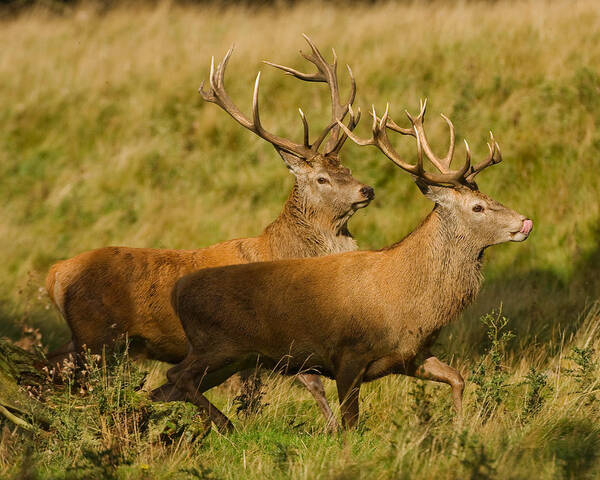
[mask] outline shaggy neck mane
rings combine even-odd
[[[422,303],[435,310],[429,330],[433,332],[455,319],[465,307],[469,305],[479,290],[482,282],[481,268],[483,247],[477,245],[472,235],[461,228],[453,212],[446,208],[436,205],[420,226],[400,242],[388,249],[389,254],[395,256],[404,268],[399,268],[408,279],[409,285],[414,286],[414,294],[419,296]]]
[[[356,245],[347,227],[347,222],[354,212],[350,211],[346,215],[335,218],[321,211],[308,203],[304,196],[300,194],[298,185],[295,183],[279,217],[266,227],[264,234],[270,237],[271,244],[279,244],[283,241],[290,242],[290,247],[303,253],[296,256],[315,256],[343,252],[356,249]]]

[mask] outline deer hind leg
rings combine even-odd
[[[339,430],[339,426],[326,398],[324,388],[319,376],[312,374],[301,374],[297,376],[298,381],[304,385],[310,392],[313,396],[326,420],[327,430],[331,432],[336,432]]]
[[[359,417],[359,398],[360,388],[366,368],[354,368],[350,365],[342,365],[335,377],[339,400],[342,420],[342,425],[344,429],[349,429],[355,426]]]
[[[464,387],[464,380],[462,376],[457,370],[441,361],[435,355],[427,358],[421,363],[413,365],[406,373],[411,376],[417,378],[445,383],[451,386],[454,408],[459,416],[462,411],[462,399]]]

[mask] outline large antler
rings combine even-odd
[[[401,128],[389,116],[389,103],[382,119],[378,118],[373,107],[372,112],[373,120],[372,135],[371,139],[362,139],[353,134],[339,121],[339,125],[354,142],[360,145],[373,145],[377,147],[391,160],[401,168],[410,173],[433,185],[449,185],[453,186],[464,185],[475,188],[474,177],[484,169],[498,163],[502,160],[499,147],[490,131],[491,140],[488,144],[489,152],[487,159],[472,167],[471,162],[471,154],[468,144],[465,139],[466,155],[465,162],[461,168],[453,171],[451,164],[455,149],[455,135],[453,123],[445,116],[441,115],[448,125],[450,130],[450,142],[447,154],[442,158],[436,156],[429,145],[423,125],[425,116],[427,101],[420,101],[420,112],[418,116],[414,117],[407,112],[406,113],[412,125],[411,129]],[[392,146],[387,136],[387,129],[406,135],[413,135],[417,141],[417,164],[412,164],[404,161]],[[427,172],[423,166],[423,151],[428,159],[437,169],[440,173]]]
[[[312,54],[300,53],[303,57],[316,66],[318,72],[312,73],[304,73],[292,68],[267,61],[264,62],[299,79],[310,82],[322,82],[328,84],[330,91],[332,107],[332,115],[331,122],[312,145],[318,148],[330,132],[330,137],[324,149],[324,155],[339,152],[347,138],[345,134],[340,135],[340,131],[337,122],[343,120],[353,104],[356,94],[356,83],[350,66],[346,65],[351,82],[351,90],[348,99],[345,103],[341,103],[337,74],[337,55],[332,48],[333,63],[329,64],[309,37],[303,33],[303,36],[311,48]],[[351,118],[347,128],[351,131],[356,127],[360,118],[360,110],[357,110],[357,114],[351,113]],[[304,116],[301,112],[305,130],[305,144],[308,144],[308,125]]]
[[[205,101],[211,102],[216,104],[224,110],[241,125],[274,145],[275,147],[304,158],[310,158],[315,154],[309,146],[305,144],[299,144],[266,131],[261,124],[259,113],[258,93],[260,78],[260,71],[256,78],[253,97],[252,112],[252,120],[245,116],[233,102],[227,93],[224,87],[224,79],[226,67],[230,57],[233,51],[233,47],[231,47],[220,64],[215,69],[214,64],[214,56],[211,60],[211,67],[209,81],[210,87],[206,92],[204,89],[204,82],[200,85],[199,92]]]

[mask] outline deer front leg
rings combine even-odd
[[[187,401],[194,404],[208,415],[209,419],[214,423],[219,431],[226,432],[233,430],[233,425],[227,417],[205,397],[202,393],[216,385],[220,384],[236,371],[235,366],[229,365],[209,371],[201,366],[207,364],[194,356],[188,355],[184,361],[170,369],[167,373],[168,383],[152,392],[152,398],[156,400],[163,399],[170,401]]]
[[[184,401],[185,397],[185,393],[178,388],[174,385],[168,382],[150,392],[150,399],[155,402],[165,402]]]
[[[167,402],[184,401],[192,403],[195,405],[208,416],[206,425],[209,429],[211,421],[214,422],[218,430],[223,433],[233,430],[233,425],[227,417],[203,395],[194,389],[190,392],[169,382],[159,387],[151,392],[150,397],[152,401],[161,402]]]
[[[327,401],[323,385],[318,375],[308,374],[301,374],[297,376],[298,381],[302,383],[310,392],[316,401],[326,421],[327,430],[331,432],[336,432],[339,430],[339,426],[331,409]]]
[[[454,408],[459,416],[462,412],[462,401],[464,386],[464,380],[462,376],[457,370],[441,361],[436,356],[429,356],[421,363],[415,362],[406,372],[407,375],[420,379],[429,380],[445,383],[451,386]]]
[[[339,400],[342,420],[342,425],[344,429],[349,429],[355,426],[359,417],[359,396],[361,384],[366,368],[358,369],[350,366],[342,365],[335,377]]]
[[[173,383],[167,380],[167,382],[151,391],[149,396],[152,401],[157,402],[166,402],[185,401],[185,392],[180,389]],[[171,378],[175,378],[177,374],[187,368],[186,359],[184,361],[175,365],[169,369],[167,375],[171,375]]]
[[[185,373],[180,378],[181,387],[185,392],[185,400],[190,402],[206,412],[217,428],[222,433],[227,433],[232,431],[234,427],[231,421],[199,391],[194,377],[193,377]]]

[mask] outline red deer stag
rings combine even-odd
[[[351,91],[347,102],[341,102],[337,76],[337,57],[329,64],[309,38],[305,37],[313,53],[302,55],[316,66],[317,73],[307,74],[282,66],[271,64],[302,80],[326,83],[330,89],[332,108],[331,122],[312,144],[309,140],[308,122],[300,110],[305,134],[303,143],[297,143],[269,132],[262,126],[259,116],[258,94],[260,74],[256,77],[251,119],[244,115],[232,101],[224,87],[225,72],[232,50],[230,49],[221,64],[214,68],[214,58],[211,64],[210,87],[205,91],[204,84],[198,89],[204,100],[217,104],[241,125],[272,144],[297,179],[279,217],[257,237],[232,240],[198,250],[167,250],[120,247],[107,247],[86,252],[52,266],[46,280],[46,288],[51,298],[71,329],[72,341],[49,357],[56,361],[85,345],[93,351],[100,351],[103,345],[113,345],[116,339],[128,334],[134,353],[172,363],[180,362],[187,353],[187,341],[179,321],[170,305],[170,293],[175,282],[179,277],[202,268],[288,258],[316,256],[354,250],[358,248],[347,227],[347,222],[357,209],[367,206],[374,196],[373,189],[353,178],[350,171],[340,164],[339,153],[347,137],[336,122],[347,115],[355,97],[356,88],[350,67]],[[299,377],[315,397],[331,428],[336,429],[335,419],[327,403],[321,381],[315,374]],[[359,111],[356,116],[352,112],[347,129],[352,131],[359,119]]]
[[[417,118],[410,117],[412,129],[401,129],[385,114],[381,120],[374,115],[373,139],[361,140],[340,124],[348,136],[361,145],[375,145],[400,168],[412,174],[421,192],[436,204],[420,226],[400,242],[383,250],[352,252],[318,258],[288,260],[206,269],[178,279],[172,294],[172,302],[190,342],[190,349],[185,360],[168,371],[168,383],[160,389],[162,395],[184,398],[205,410],[220,430],[231,429],[231,422],[201,394],[219,384],[235,372],[255,364],[258,359],[266,366],[285,365],[285,374],[311,369],[336,380],[343,424],[347,429],[357,422],[360,384],[394,373],[447,383],[451,386],[454,406],[460,413],[464,382],[459,372],[430,354],[429,347],[441,328],[454,320],[473,299],[480,287],[482,254],[488,246],[505,242],[526,240],[532,228],[532,221],[500,204],[479,191],[474,179],[478,173],[501,160],[499,148],[492,136],[487,159],[472,167],[468,145],[465,164],[455,171],[451,168],[454,146],[454,129],[450,120],[450,148],[445,158],[437,158],[428,144],[423,126],[425,107],[424,103]],[[415,136],[417,143],[417,160],[414,165],[401,159],[388,140],[386,128]],[[422,152],[440,172],[434,173],[424,170]]]

